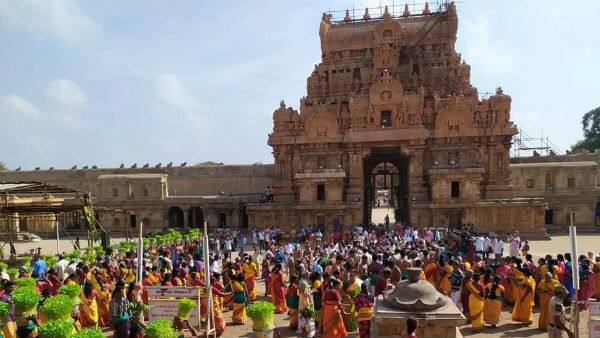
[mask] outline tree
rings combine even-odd
[[[221,166],[225,164],[223,162],[205,161],[197,164],[197,166]]]
[[[600,148],[600,106],[583,115],[581,123],[584,135],[584,139],[579,141],[574,145],[572,147],[571,151],[579,151],[583,149],[586,149],[592,152]]]
[[[0,161],[0,172],[8,171],[8,169],[4,163]]]

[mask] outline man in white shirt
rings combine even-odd
[[[502,258],[503,255],[504,243],[500,238],[497,238],[497,240],[494,249],[495,258],[498,259]]]
[[[65,270],[66,270],[69,264],[69,262],[61,255],[59,255],[59,261],[55,264],[54,268],[60,281],[64,281],[65,277],[66,278],[65,274]]]
[[[492,243],[492,241],[488,235],[486,234],[483,246],[483,258],[487,258],[488,257],[490,252],[493,252]]]
[[[475,242],[475,249],[477,254],[482,255],[484,248],[484,244],[485,240],[483,236],[480,234],[476,237]]]
[[[232,247],[232,240],[230,239],[226,239],[224,242],[224,250],[229,253],[231,252],[233,248]]]

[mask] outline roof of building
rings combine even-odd
[[[525,168],[548,167],[589,167],[598,165],[598,163],[591,161],[578,161],[574,162],[549,162],[527,163],[514,163],[510,164],[510,168]]]
[[[0,193],[13,194],[57,194],[76,193],[80,193],[77,189],[69,187],[62,186],[49,184],[41,182],[0,182]]]

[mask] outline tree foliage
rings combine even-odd
[[[584,135],[584,139],[579,141],[574,145],[572,147],[572,151],[579,151],[583,149],[586,149],[592,152],[600,148],[600,106],[583,115],[581,123]]]
[[[0,172],[3,172],[8,170],[8,169],[4,163],[0,161]]]
[[[197,164],[197,166],[221,166],[225,164],[223,162],[205,161]]]

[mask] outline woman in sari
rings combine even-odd
[[[519,297],[519,293],[521,290],[519,286],[524,278],[523,270],[522,266],[522,260],[516,257],[511,265],[511,274],[509,277],[509,286],[506,291],[506,301],[511,304],[516,302]]]
[[[427,262],[425,265],[423,270],[425,275],[426,280],[430,282],[432,285],[437,286],[439,281],[438,274],[439,266],[436,260],[435,255],[432,251],[429,255]]]
[[[591,270],[590,265],[590,261],[584,256],[580,258],[579,274],[580,286],[579,292],[577,293],[578,299],[582,310],[587,310],[589,307],[589,299],[596,294],[594,279],[594,274]]]
[[[271,256],[268,252],[266,256],[266,257],[261,264],[262,270],[261,276],[264,281],[265,287],[265,297],[269,296],[271,291],[269,285],[270,287],[271,268],[270,266]]]
[[[99,287],[97,300],[97,304],[99,315],[99,322],[100,326],[104,327],[108,325],[110,320],[109,311],[109,306],[111,298],[111,293],[109,289],[105,285],[103,279],[99,283]]]
[[[368,293],[368,289],[366,283],[362,283],[359,295],[354,300],[356,308],[357,314],[357,318],[359,326],[359,334],[360,338],[370,338],[370,332],[371,322],[373,314],[374,301],[372,297]]]
[[[244,283],[244,276],[241,274],[239,274],[234,277],[232,284],[234,294],[233,305],[233,314],[232,319],[235,324],[242,325],[244,324],[247,318],[246,313],[246,305],[247,301],[246,292],[246,287]]]
[[[487,285],[485,289],[486,297],[484,303],[484,317],[485,323],[491,325],[491,327],[495,327],[499,323],[500,317],[502,310],[504,294],[504,287],[500,284],[501,280],[500,276],[495,275],[493,278],[492,282]]]
[[[9,311],[6,317],[4,326],[1,332],[4,338],[17,338],[17,327],[15,315],[15,306],[11,296],[11,294],[14,288],[14,285],[12,281],[5,281],[3,289],[3,292],[0,296],[0,300],[8,304],[9,306]]]
[[[445,262],[445,256],[440,256],[438,274],[439,279],[437,287],[438,291],[442,293],[447,296],[450,296],[451,291],[451,287],[450,276],[453,271],[453,267]]]
[[[565,257],[564,279],[564,281],[563,285],[567,288],[568,294],[568,299],[573,300],[575,295],[575,290],[573,285],[572,264],[571,257],[570,253],[565,253],[564,257]]]
[[[553,273],[549,271],[545,273],[544,277],[537,286],[537,290],[539,298],[540,312],[538,323],[538,328],[542,330],[546,331],[549,321],[549,308],[548,308],[550,300],[554,295],[554,288],[560,284],[557,280],[553,278]]]
[[[244,276],[246,285],[248,292],[248,296],[250,303],[256,299],[256,278],[258,274],[258,268],[256,264],[253,260],[251,256],[248,256],[246,261],[243,265]]]
[[[348,313],[342,316],[346,330],[349,332],[354,332],[358,331],[359,327],[358,322],[356,316],[356,309],[354,300],[356,296],[360,293],[360,288],[359,284],[355,283],[354,277],[350,280],[354,283],[350,284],[349,282],[342,282],[343,287],[342,300],[341,302],[344,308],[344,312]]]
[[[272,294],[272,300],[275,306],[275,313],[280,314],[288,312],[285,296],[286,296],[286,287],[284,281],[283,273],[281,272],[282,266],[280,263],[277,263],[273,269],[271,278]]]
[[[85,282],[82,295],[80,297],[81,299],[80,312],[82,324],[83,327],[97,327],[99,320],[99,314],[97,302],[97,293],[90,282]]]
[[[223,297],[229,294],[222,293],[219,287],[217,287],[218,279],[214,277],[211,277],[211,287],[213,298],[213,306],[215,325],[215,329],[217,337],[220,337],[223,333],[226,327],[225,323],[225,319],[223,313]]]
[[[461,302],[463,310],[462,309],[463,315],[464,313],[468,319],[469,317],[469,299],[470,293],[468,288],[468,284],[472,281],[473,274],[473,270],[466,270],[465,275],[462,281],[461,290]]]
[[[484,318],[483,314],[484,308],[484,288],[480,281],[481,277],[478,273],[474,273],[472,281],[467,284],[467,287],[470,293],[469,298],[469,315],[471,322],[473,330],[482,330],[484,326]]]
[[[289,309],[288,313],[289,313],[290,319],[289,330],[298,330],[298,318],[299,296],[299,290],[297,282],[297,276],[293,275],[290,278],[290,284],[287,293],[287,305]]]
[[[321,320],[322,308],[322,294],[323,296],[322,287],[322,281],[320,273],[315,272],[311,278],[312,285],[311,286],[314,307],[315,309],[315,321],[317,325],[320,325]]]
[[[342,285],[340,281],[336,279],[331,279],[329,288],[325,292],[323,296],[323,308],[321,332],[321,338],[342,338],[347,336],[347,332],[343,322],[342,315],[344,312],[341,302],[341,297],[340,292]]]
[[[592,266],[592,271],[594,274],[594,281],[596,293],[594,296],[596,299],[600,298],[600,258],[596,256],[596,261]]]
[[[533,323],[532,314],[532,310],[534,305],[535,287],[536,287],[535,282],[531,276],[529,269],[525,268],[523,271],[523,278],[517,286],[515,305],[513,309],[512,316],[513,321],[521,322],[523,325],[528,326]]]

